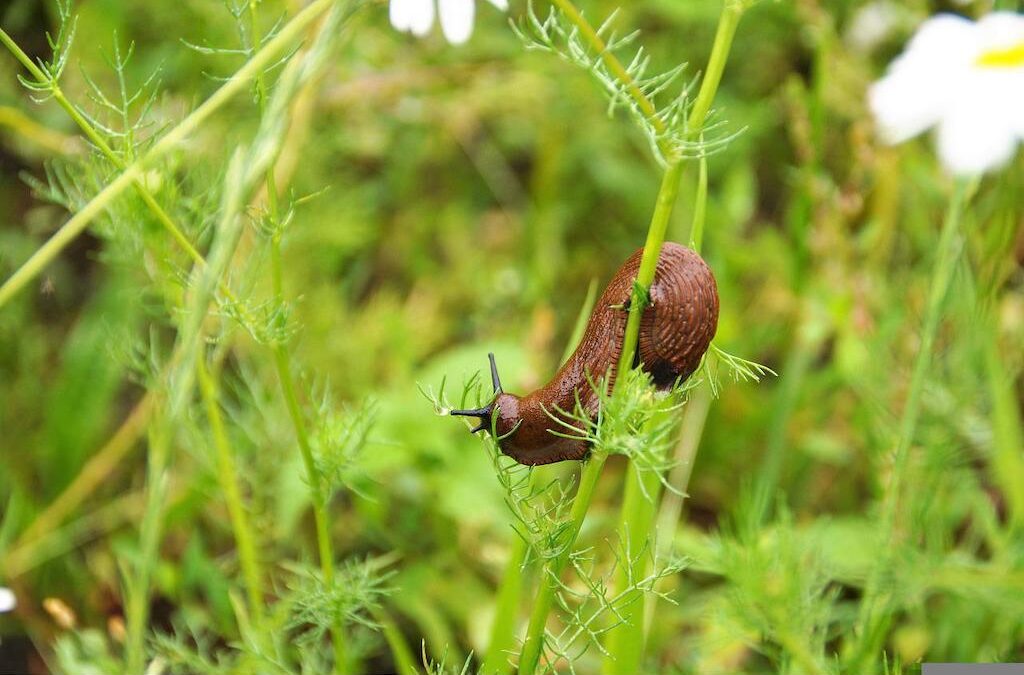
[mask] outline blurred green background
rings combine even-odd
[[[342,559],[394,555],[383,608],[412,652],[458,663],[485,648],[495,595],[514,534],[490,457],[460,423],[436,417],[416,384],[461,383],[496,353],[507,389],[526,393],[553,374],[592,279],[603,286],[625,258],[642,244],[662,173],[625,113],[610,116],[598,86],[588,74],[546,54],[525,51],[498,10],[481,2],[470,44],[450,47],[437,31],[422,40],[394,32],[380,1],[358,11],[324,75],[299,100],[278,168],[283,191],[299,199],[284,246],[284,285],[297,329],[290,348],[303,380],[342,407],[376,401],[378,416],[352,480],[331,505],[333,541]],[[981,15],[992,2],[765,1],[743,17],[715,105],[715,118],[738,137],[709,161],[710,189],[704,253],[718,280],[722,311],[716,344],[780,374],[759,383],[728,383],[710,409],[674,547],[692,561],[666,590],[677,604],[659,602],[646,653],[652,672],[801,672],[794,654],[809,648],[832,670],[849,640],[867,570],[877,556],[875,526],[927,295],[929,276],[951,181],[936,164],[928,138],[890,149],[877,143],[864,94],[923,18],[942,9]],[[23,535],[116,433],[152,382],[137,376],[138,366],[171,344],[158,272],[184,261],[132,195],[122,198],[139,242],[126,246],[124,218],[89,229],[0,315],[0,584],[16,590],[20,608],[0,617],[0,665],[35,672],[101,663],[123,636],[120,561],[137,554],[146,462],[144,424],[98,483],[57,524],[27,541]],[[1022,168],[1020,160],[983,181],[964,225],[966,243],[927,386],[900,522],[906,534],[890,584],[898,607],[884,639],[888,670],[919,661],[1024,660],[1024,545],[994,453],[1002,429],[1019,430],[1024,309]],[[231,47],[240,41],[232,14],[215,0],[89,0],[76,4],[78,34],[61,86],[70,99],[91,110],[89,78],[105,88],[117,83],[108,61],[115,44],[136,46],[125,73],[133,88],[158,72],[146,136],[160,133],[213,92],[243,61],[239,55],[202,53],[184,44]],[[173,442],[167,519],[152,606],[154,632],[194,630],[230,644],[235,630],[229,590],[238,587],[235,553],[198,400]],[[244,332],[232,334],[223,382],[226,416],[267,569],[311,556],[315,548],[301,463],[266,351]],[[0,271],[8,277],[69,215],[25,180],[67,167],[82,202],[113,176],[75,173],[86,146],[65,114],[51,101],[37,105],[15,79],[21,68],[6,52],[0,56]],[[254,135],[259,113],[245,94],[207,121],[168,162],[156,194],[204,240],[230,152]],[[690,79],[705,65],[721,5],[718,0],[646,0],[622,5],[615,25],[635,29],[661,69],[686,60]],[[32,56],[48,56],[45,32],[56,30],[55,8],[37,0],[12,0],[0,7],[1,26]],[[599,548],[612,537],[626,463],[610,459],[582,537]],[[365,672],[391,672],[395,662],[378,630],[360,634]],[[687,170],[669,239],[682,239],[692,218],[695,162]],[[767,522],[750,524],[751,493],[767,475],[777,499]],[[260,260],[239,260],[246,288],[265,296],[269,282]],[[263,0],[264,30],[297,7]],[[616,9],[617,3],[591,0],[579,3],[594,21]],[[575,667],[594,673],[593,649]],[[75,652],[55,662],[55,643]]]

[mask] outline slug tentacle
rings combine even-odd
[[[505,393],[501,386],[493,354],[489,356],[495,400],[487,407],[471,410],[453,410],[450,414],[474,416],[481,419],[481,425],[472,431],[495,429],[501,451],[523,464],[538,465],[585,457],[589,451],[587,442],[564,432],[578,427],[562,413],[552,420],[550,411],[574,411],[578,402],[591,418],[598,412],[599,398],[590,383],[599,382],[607,376],[606,386],[612,387],[625,333],[629,305],[642,254],[642,248],[630,256],[612,279],[597,303],[576,350],[547,385],[523,397]],[[666,389],[687,378],[696,370],[716,331],[719,308],[717,289],[713,274],[697,253],[679,244],[666,242],[662,247],[649,295],[650,302],[643,309],[634,365],[641,365],[659,388]]]

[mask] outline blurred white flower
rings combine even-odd
[[[845,36],[848,43],[858,51],[867,52],[877,47],[889,37],[897,26],[901,17],[901,10],[899,6],[887,0],[879,0],[862,6],[856,11],[851,20]]]
[[[435,1],[443,34],[451,44],[464,44],[472,34],[476,0],[390,0],[389,9],[390,21],[395,29],[422,37],[428,33],[433,25],[435,12]],[[487,0],[501,11],[507,11],[507,0]]]
[[[920,26],[904,52],[891,65],[886,75],[869,90],[869,103],[885,139],[892,143],[902,142],[932,127],[937,127],[938,156],[949,170],[958,175],[977,174],[1001,166],[1014,156],[1018,141],[1024,140],[1024,15],[1007,12],[994,12],[975,22],[955,15],[943,14],[930,18]]]
[[[16,606],[16,599],[14,593],[9,589],[5,587],[0,587],[0,613],[12,611]]]

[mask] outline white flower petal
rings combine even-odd
[[[3,587],[0,587],[0,613],[12,611],[16,606],[16,598],[13,592],[7,588]]]
[[[1012,158],[1018,142],[1017,135],[1008,117],[1000,112],[995,114],[992,109],[976,99],[968,105],[963,106],[943,119],[938,128],[938,152],[941,160],[949,171],[957,175],[977,175],[1001,166]]]
[[[409,0],[414,4],[416,8],[411,21],[411,32],[418,37],[422,37],[428,34],[434,22],[434,0]]]
[[[390,0],[389,9],[389,17],[393,27],[402,32],[409,32],[421,37],[429,32],[434,20],[434,0]]]
[[[869,51],[879,45],[891,34],[899,19],[899,10],[895,4],[886,0],[882,0],[869,3],[859,8],[854,14],[845,35],[846,40],[854,47],[861,51]]]
[[[461,44],[467,41],[472,33],[475,8],[475,0],[439,0],[439,17],[443,32],[447,40],[452,44]]]
[[[393,27],[397,30],[404,32],[408,30],[410,18],[410,4],[415,0],[390,0],[389,5],[389,19]]]
[[[973,40],[976,24],[970,20],[955,14],[942,13],[929,18],[920,25],[908,44],[906,52],[927,53],[940,56],[951,51],[955,51],[957,47],[969,43]]]
[[[870,87],[868,94],[869,106],[878,124],[881,135],[888,143],[899,143],[917,135],[937,123],[941,118],[955,94],[955,87],[944,85],[941,77],[928,69],[905,67],[879,80]]]
[[[1019,45],[1024,39],[1024,15],[1005,11],[991,12],[979,20],[976,25],[977,38],[980,46],[983,50],[1003,49]]]
[[[910,42],[905,52],[892,63],[886,75],[869,89],[869,105],[877,121],[883,137],[890,143],[902,142],[918,134],[937,123],[960,94],[959,84],[968,72],[976,51],[976,42],[973,32],[974,24],[967,20],[953,15],[938,15],[922,24]]]
[[[493,6],[502,11],[508,11],[508,4],[507,0],[488,0]]]

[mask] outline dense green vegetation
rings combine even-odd
[[[1024,213],[1021,159],[974,181],[953,180],[942,168],[927,137],[891,148],[878,141],[864,94],[922,21],[949,3],[843,0],[578,2],[586,18],[636,40],[613,51],[626,67],[642,43],[653,75],[688,63],[664,92],[632,92],[610,60],[601,61],[568,2],[513,3],[507,16],[480,2],[470,43],[453,47],[436,31],[422,40],[392,30],[386,2],[259,0],[54,3],[16,0],[0,6],[0,281],[0,581],[18,596],[17,610],[0,615],[0,670],[39,672],[511,672],[850,673],[915,671],[921,661],[1024,661]],[[660,224],[666,240],[696,244],[717,276],[722,310],[714,349],[700,372],[668,399],[652,397],[643,378],[623,378],[607,403],[592,459],[526,470],[497,455],[493,444],[437,411],[487,402],[487,352],[495,352],[507,390],[524,393],[546,382],[572,345],[597,291]],[[1018,4],[979,0],[954,6],[971,17]],[[32,258],[56,232],[73,235],[37,266]],[[678,115],[658,118],[639,99]]]

